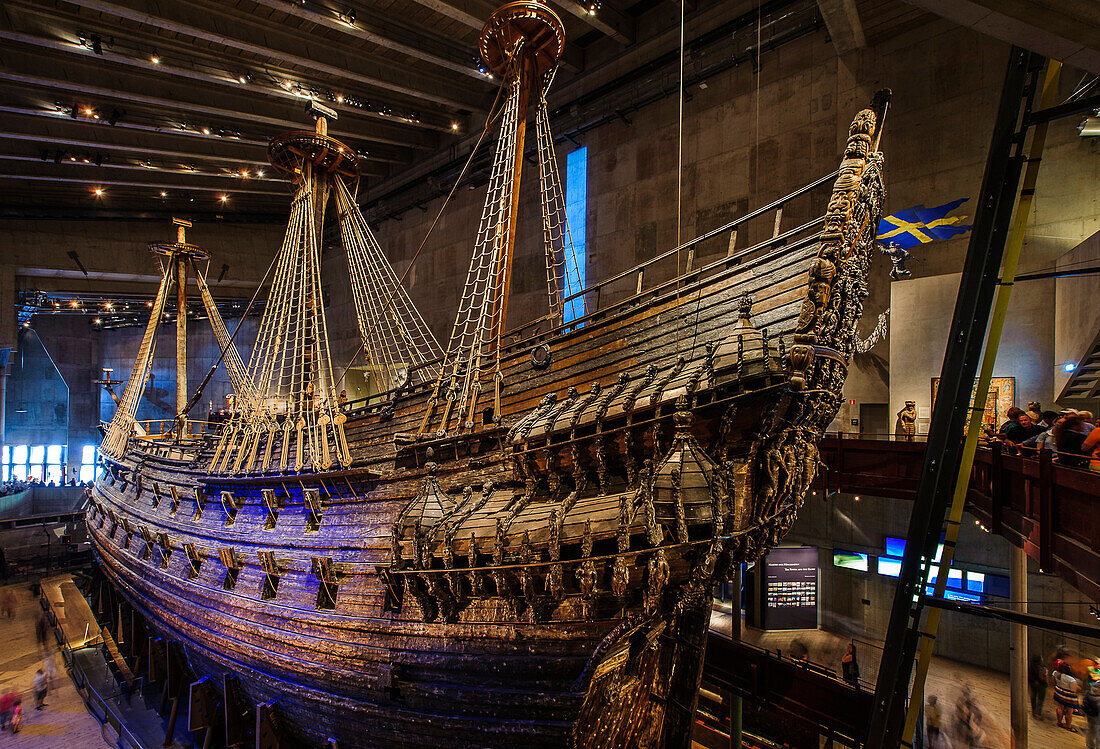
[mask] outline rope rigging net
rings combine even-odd
[[[156,335],[173,282],[172,264],[168,263],[164,268],[158,290],[130,377],[100,447],[100,451],[109,457],[116,459],[121,458],[127,447],[136,422],[136,414],[150,371],[156,344]]]
[[[493,386],[492,406],[485,408],[485,421],[500,422],[503,375],[501,364],[501,342],[506,326],[528,103],[532,87],[536,98],[536,150],[539,174],[548,303],[551,318],[560,321],[567,305],[574,320],[587,313],[583,293],[571,298],[568,277],[579,277],[579,266],[569,229],[544,92],[552,81],[564,44],[564,30],[557,16],[542,4],[514,3],[497,10],[482,33],[479,48],[486,65],[501,76],[505,101],[483,209],[465,284],[443,362],[418,431],[418,436],[474,429],[481,396],[489,380]]]
[[[341,237],[345,250],[359,330],[379,392],[435,380],[439,375],[438,361],[444,353],[405,290],[370,229],[344,179],[338,175],[335,179],[335,200]]]

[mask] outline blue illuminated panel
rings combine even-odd
[[[585,288],[586,272],[586,225],[587,200],[587,147],[581,147],[569,153],[566,158],[565,201],[566,218],[576,258],[575,265],[566,245],[565,272],[565,296],[568,297],[579,292]],[[566,304],[563,308],[563,322],[567,323],[583,315],[584,310],[582,301],[580,297]]]

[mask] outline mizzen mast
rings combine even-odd
[[[478,49],[488,69],[503,79],[504,106],[500,116],[500,129],[479,230],[465,285],[441,371],[419,430],[419,435],[474,429],[479,399],[488,379],[493,381],[492,421],[500,420],[503,373],[500,364],[500,342],[506,326],[526,134],[527,111],[533,92],[543,107],[543,91],[550,82],[565,47],[564,27],[555,13],[541,1],[510,2],[494,12],[482,31]],[[539,147],[540,159],[546,150]]]

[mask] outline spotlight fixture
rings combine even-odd
[[[451,130],[454,131],[458,131],[459,129],[459,124],[456,120],[451,123]]]
[[[167,192],[165,191],[161,191],[160,194],[161,197],[167,197]]]
[[[343,12],[338,14],[339,19],[349,26],[354,26],[356,19],[356,12],[354,8],[349,7]]]
[[[243,168],[240,172],[240,176],[243,178],[247,178],[250,176],[248,170],[244,169]]]
[[[237,79],[240,84],[245,84],[249,83],[253,79],[253,75],[249,72],[245,71],[238,74]]]
[[[256,175],[259,179],[264,177],[264,172],[261,168],[261,170],[257,170]]]
[[[96,34],[92,34],[90,38],[92,51],[97,55],[103,55],[102,44],[102,39]]]
[[[341,103],[341,105],[344,101],[344,98],[342,94],[336,94],[335,98],[337,103]]]
[[[229,198],[228,195],[221,195],[220,198],[220,202],[225,203],[227,203]]]
[[[75,300],[74,300],[70,302],[70,307],[73,308],[78,308],[79,306],[79,302]]]
[[[93,109],[89,107],[85,107],[84,110],[84,114],[90,116],[94,115],[94,111]]]
[[[209,127],[205,127],[203,128],[202,129],[202,133],[205,135],[210,135],[211,131]]]
[[[587,12],[591,16],[596,15],[601,6],[600,2],[593,1],[588,4]]]
[[[103,324],[102,323],[102,318],[98,318],[98,317],[94,319],[94,324],[99,325]]]
[[[155,48],[151,54],[150,61],[154,64],[160,64],[161,60],[158,52]]]
[[[1075,371],[1077,364],[1070,362],[1068,362],[1063,365],[1063,369],[1066,373],[1070,373]]]
[[[94,192],[97,197],[101,197],[104,193],[104,189],[100,187],[96,187],[98,188],[95,188]]]
[[[1079,135],[1083,137],[1096,136],[1100,136],[1100,109],[1093,111],[1091,115],[1081,122],[1078,127]]]

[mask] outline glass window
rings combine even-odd
[[[984,592],[985,588],[985,574],[971,571],[966,572],[967,590],[978,593]]]
[[[565,296],[568,297],[585,289],[586,263],[587,164],[587,147],[581,147],[569,153],[566,159],[565,202],[566,220],[569,233],[565,241]],[[563,322],[567,323],[583,315],[584,309],[582,298],[578,297],[563,306]],[[572,254],[570,250],[570,238],[572,243]]]
[[[81,464],[95,464],[95,455],[96,445],[84,445],[82,448]]]
[[[95,475],[95,466],[90,464],[83,464],[80,469],[79,475],[79,479],[82,483],[94,481]]]
[[[41,445],[31,446],[29,453],[29,463],[41,465],[44,461],[45,455],[45,446]]]
[[[61,480],[61,466],[58,464],[48,464],[46,471],[46,483],[53,482],[56,484],[60,484]]]
[[[18,445],[13,448],[13,453],[12,464],[24,464],[27,462],[28,450],[28,445]]]
[[[60,445],[49,445],[46,450],[46,462],[50,464],[61,464],[64,446]]]
[[[12,470],[13,479],[17,481],[25,481],[27,478],[27,467],[25,463],[23,464],[17,464],[13,465]]]

